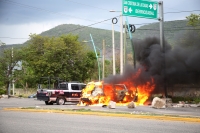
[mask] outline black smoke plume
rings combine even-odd
[[[135,86],[142,84],[148,81],[153,77],[155,81],[157,88],[161,87],[165,84],[168,86],[172,86],[176,84],[199,84],[200,80],[200,33],[193,31],[189,32],[175,36],[175,43],[173,47],[165,41],[164,44],[165,46],[164,53],[161,49],[160,42],[159,38],[155,37],[148,37],[143,40],[139,40],[133,41],[134,46],[136,55],[136,59],[137,63],[136,69],[133,68],[133,66],[126,66],[124,74],[122,75],[111,76],[105,79],[104,82],[113,83],[117,83],[125,81],[131,76],[135,74],[141,68],[142,72],[138,78],[133,81]]]

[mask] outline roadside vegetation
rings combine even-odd
[[[78,36],[70,34],[68,35],[62,35],[58,37],[50,37],[33,34],[31,34],[27,45],[19,48],[5,48],[1,54],[0,61],[1,62],[0,67],[0,82],[1,94],[8,90],[10,84],[11,86],[14,81],[15,85],[15,88],[22,88],[26,91],[30,90],[31,87],[36,89],[39,82],[40,77],[58,77],[64,81],[74,81],[85,82],[89,81],[93,79],[98,79],[97,62],[96,56],[93,50],[91,50],[85,45],[81,42],[78,41]],[[110,61],[106,60],[105,63],[105,67],[110,68]]]

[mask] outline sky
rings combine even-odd
[[[25,42],[29,39],[29,35],[34,33],[39,34],[50,29],[62,24],[75,24],[97,28],[104,29],[112,30],[112,23],[111,19],[115,17],[119,20],[120,11],[122,11],[122,0],[0,0],[0,41],[7,45],[12,44],[21,44]],[[164,21],[168,21],[181,20],[186,19],[186,16],[189,16],[191,13],[200,14],[200,0],[163,0],[164,12]],[[134,24],[138,27],[149,23],[160,22],[156,19],[150,19],[134,17],[128,17],[129,24]],[[115,30],[118,31],[120,30],[119,21],[115,26]],[[114,10],[117,12],[110,12],[110,10]],[[122,20],[127,20],[124,16]],[[138,0],[130,0],[133,1],[140,1]]]

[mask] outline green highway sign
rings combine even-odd
[[[122,12],[124,16],[129,16],[140,17],[144,18],[157,19],[158,6],[158,2],[153,1],[141,0],[122,0],[123,4],[122,2]]]

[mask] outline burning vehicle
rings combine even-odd
[[[137,94],[131,93],[131,95],[130,96],[130,92],[127,88],[125,84],[111,84],[103,83],[103,81],[99,81],[101,82],[89,82],[86,86],[82,91],[82,96],[80,100],[80,104],[83,105],[88,105],[101,104],[106,105],[111,101],[113,101],[117,103],[127,103],[127,99],[129,101],[134,101],[134,98],[136,101]]]
[[[143,71],[142,69],[138,69],[134,74],[129,73],[129,76],[127,73],[126,77],[113,77],[109,78],[114,80],[106,80],[98,82],[89,82],[86,86],[82,91],[82,93],[79,104],[82,105],[98,105],[96,104],[105,105],[109,105],[110,100],[111,101],[116,102],[117,105],[125,105],[127,106],[130,102],[134,102],[137,105],[147,105],[155,88],[155,85],[154,78],[148,78],[150,79],[142,82],[137,82],[141,75]]]

